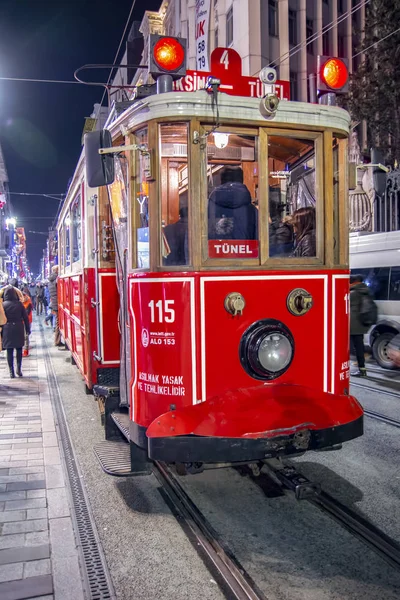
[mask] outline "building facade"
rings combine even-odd
[[[0,282],[6,281],[13,273],[12,256],[12,252],[14,237],[14,224],[11,218],[11,206],[8,182],[8,176],[2,151],[0,145]]]
[[[146,11],[140,27],[144,40],[142,65],[147,63],[149,33],[158,33],[187,38],[188,68],[200,70],[196,64],[196,3],[201,3],[201,8],[209,11],[209,24],[206,42],[209,56],[215,47],[230,47],[235,49],[242,58],[242,71],[244,75],[256,76],[265,65],[275,66],[279,79],[290,81],[292,100],[305,101],[310,100],[310,75],[315,74],[317,55],[333,55],[349,59],[350,72],[357,69],[362,56],[356,56],[365,20],[365,3],[360,0],[161,0],[159,11]],[[147,83],[148,77],[145,70],[134,75],[134,70],[121,69],[115,79],[116,84]],[[128,99],[129,93],[114,93],[116,100]],[[131,41],[138,41],[137,28]],[[121,64],[131,57],[126,53]]]

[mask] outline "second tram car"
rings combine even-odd
[[[85,174],[85,156],[82,152],[58,221],[59,263],[58,293],[59,299],[59,327],[66,344],[84,379],[87,393],[91,392],[95,384],[100,384],[119,387],[119,363],[120,343],[118,325],[119,300],[115,276],[115,263],[110,220],[110,213],[104,190],[87,188]]]
[[[347,142],[350,118],[341,108],[286,101],[270,103],[266,117],[265,102],[256,98],[229,95],[216,90],[212,91],[170,92],[138,99],[103,131],[87,135],[85,143],[88,183],[99,186],[98,197],[107,192],[115,246],[115,260],[120,302],[121,360],[119,391],[99,385],[94,390],[105,406],[106,440],[94,448],[106,472],[115,475],[148,473],[152,459],[182,464],[195,471],[204,463],[228,463],[257,460],[315,449],[335,448],[363,433],[363,411],[356,399],[349,394],[349,292],[347,182]],[[65,212],[59,233],[66,249]],[[117,439],[121,432],[129,444]]]

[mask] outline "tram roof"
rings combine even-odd
[[[260,112],[260,99],[222,94],[218,94],[218,102],[219,122],[236,120],[238,126],[252,122],[258,126],[263,123],[267,126],[272,123],[282,127],[295,125],[306,128],[310,126],[325,129],[333,129],[339,133],[348,134],[350,125],[350,114],[342,108],[317,104],[287,101],[283,100],[279,103],[276,113],[269,118],[264,118]],[[125,111],[115,121],[105,124],[115,137],[120,131],[121,125],[131,131],[151,119],[166,118],[185,118],[196,117],[200,119],[216,119],[216,109],[212,102],[212,96],[203,90],[196,92],[175,92],[153,95],[136,102]]]

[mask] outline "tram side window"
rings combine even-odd
[[[189,186],[188,161],[187,153],[188,143],[188,125],[184,123],[170,123],[160,125],[161,191],[161,217],[162,221],[161,242],[162,263],[166,266],[173,266],[188,265],[190,261],[189,254],[189,229],[188,225],[189,211],[189,198],[188,194]]]
[[[73,262],[78,262],[81,258],[82,243],[81,232],[81,199],[79,195],[74,201],[72,205],[71,212],[72,243],[73,245],[72,251],[73,253]]]
[[[374,268],[352,269],[351,274],[358,274],[363,276],[364,282],[368,287],[375,300],[379,300],[380,301],[388,299],[389,277],[390,267],[376,267]],[[398,285],[400,282],[400,270],[399,268]]]
[[[65,266],[68,267],[71,265],[71,258],[70,237],[70,228],[71,222],[70,215],[67,215],[67,216],[64,221],[65,251]]]
[[[137,268],[149,268],[150,264],[150,255],[149,248],[150,244],[149,231],[149,194],[148,171],[149,173],[148,155],[139,152],[137,157],[136,184],[135,191],[136,195],[135,218],[135,222],[137,241]],[[145,128],[135,133],[135,142],[139,145],[147,146],[148,140],[148,130]]]
[[[259,254],[258,231],[258,206],[257,201],[258,179],[258,137],[253,135],[242,135],[234,133],[216,131],[208,137],[207,147],[208,205],[208,254],[210,258],[257,258]]]
[[[316,213],[317,209],[315,147],[313,140],[295,138],[280,136],[268,136],[269,218],[269,253],[271,257],[291,257],[295,258],[316,256]]]
[[[400,266],[391,268],[390,279],[389,296],[389,300],[396,301],[400,301]]]

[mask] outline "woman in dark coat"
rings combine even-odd
[[[316,223],[315,208],[311,207],[304,207],[297,210],[293,213],[293,225],[295,237],[295,247],[292,256],[295,257],[316,257],[316,239],[315,235],[316,227]]]
[[[4,291],[3,302],[3,307],[7,318],[7,322],[2,329],[2,343],[3,349],[7,350],[7,360],[10,371],[10,377],[15,379],[14,364],[14,360],[13,356],[15,347],[17,358],[17,367],[16,372],[19,377],[22,377],[21,364],[22,366],[22,348],[24,344],[25,336],[25,329],[28,336],[30,333],[30,325],[27,313],[23,304],[20,300],[15,289],[11,286]]]

